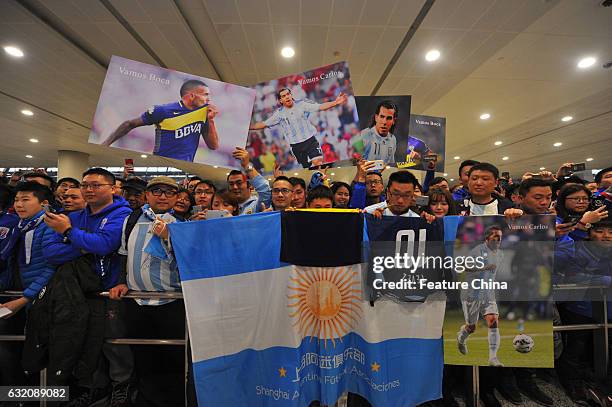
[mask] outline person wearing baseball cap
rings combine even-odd
[[[134,210],[141,208],[145,203],[145,190],[147,186],[147,182],[141,178],[135,177],[131,178],[124,182],[121,188],[122,192],[122,196],[127,200],[131,209]]]
[[[123,268],[118,284],[109,290],[110,299],[120,300],[129,290],[135,291],[176,293],[181,291],[180,277],[169,239],[168,224],[181,220],[174,216],[173,209],[178,199],[179,187],[174,179],[164,176],[152,178],[147,184],[145,192],[146,204],[133,212],[124,224],[122,236],[122,245],[118,252],[123,258]],[[183,404],[184,392],[184,351],[177,347],[156,348],[144,346],[133,347],[134,363],[138,378],[136,385],[138,389],[136,405],[157,405],[174,406]],[[128,337],[143,338],[183,338],[185,330],[185,310],[182,301],[171,299],[130,299],[124,299],[128,332]],[[154,363],[162,359],[165,363]]]

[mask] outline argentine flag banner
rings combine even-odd
[[[381,300],[372,305],[362,297],[364,281],[361,268],[361,252],[364,230],[363,215],[353,212],[270,212],[247,216],[169,224],[172,243],[180,270],[191,344],[193,367],[199,406],[290,406],[333,405],[344,392],[358,393],[376,407],[410,406],[441,397],[443,359],[442,324],[444,317],[444,302],[403,303]]]

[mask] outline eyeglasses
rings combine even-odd
[[[167,189],[155,188],[148,191],[154,196],[159,197],[163,194],[167,197],[172,197],[176,196],[178,192],[177,191],[172,189]]]
[[[196,195],[214,195],[214,190],[195,190],[194,193]]]
[[[589,198],[587,197],[569,197],[565,199],[577,202],[588,202],[589,200]]]
[[[414,194],[413,193],[409,193],[403,194],[390,191],[388,192],[388,196],[393,197],[405,199],[412,199]]]
[[[285,195],[290,193],[294,191],[291,190],[286,188],[272,188],[272,193],[275,194],[281,194],[281,193]]]
[[[99,184],[95,183],[93,184],[85,183],[81,183],[80,188],[81,189],[86,190],[90,189],[95,190],[99,190],[102,186],[115,185],[113,184]]]
[[[369,180],[371,181],[366,181],[365,184],[369,186],[373,185],[382,184],[382,181],[380,180]]]

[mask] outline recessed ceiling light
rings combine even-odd
[[[28,140],[33,143],[38,143],[39,141],[38,139],[32,138]]]
[[[272,181],[272,178],[268,178],[268,181]]]
[[[215,168],[215,169],[219,167],[216,165],[212,167]]]
[[[229,176],[230,173],[228,172],[227,171],[226,176]]]
[[[33,156],[28,154],[29,155],[25,155],[25,157],[30,159],[34,157]]]
[[[590,67],[594,65],[596,62],[596,58],[592,57],[586,57],[584,58],[583,58],[578,62],[577,67],[581,69],[585,69]]]
[[[498,141],[494,142],[494,146],[495,145],[497,146],[502,145],[503,142],[501,141]]]
[[[4,49],[5,52],[10,55],[14,57],[23,57],[24,55],[23,51],[20,48],[12,46],[5,46]]]
[[[296,172],[292,175],[297,176],[298,176],[298,173]]]
[[[589,157],[588,159],[587,157],[585,161],[589,162],[595,160],[593,158]]]
[[[30,110],[26,109],[22,109],[24,110],[21,110],[21,113],[26,116],[32,116],[35,114]]]
[[[556,142],[552,145],[555,147],[559,147],[563,145],[563,143],[561,142]]]
[[[448,176],[448,173],[444,173],[443,176]]]
[[[567,122],[572,120],[574,118],[571,116],[565,116],[560,119],[564,122]]]
[[[450,179],[451,183],[452,182],[456,180],[453,178]]]
[[[546,169],[546,167],[540,167],[539,169],[542,171]]]
[[[454,156],[453,158],[456,160],[460,159],[460,156]]]
[[[295,50],[291,47],[283,47],[281,51],[281,55],[285,58],[292,58],[295,54]]]
[[[428,51],[425,56],[425,59],[430,62],[431,62],[435,61],[439,59],[441,54],[439,50],[434,49],[429,51]]]
[[[332,173],[329,175],[334,176],[335,176],[335,173]]]
[[[139,157],[143,158],[147,158],[147,155],[145,154],[141,154],[141,156]]]
[[[341,167],[337,167],[337,169],[341,169]]]
[[[492,116],[488,113],[484,113],[480,115],[480,119],[482,120],[486,120],[490,118]]]
[[[502,156],[502,160],[506,161],[510,159],[509,158],[508,156],[504,156],[503,158]]]

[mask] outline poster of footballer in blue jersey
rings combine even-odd
[[[109,65],[94,118],[89,142],[114,147],[185,161],[234,168],[238,164],[231,154],[235,147],[243,147],[246,142],[255,93],[252,89],[207,78],[162,68],[119,57],[113,56]]]
[[[410,127],[409,134],[406,140],[406,144],[401,146],[398,153],[401,157],[398,157],[396,164],[397,168],[405,168],[419,170],[434,170],[440,172],[444,171],[445,136],[446,122],[446,118],[418,115],[411,115],[410,120]]]
[[[256,96],[247,146],[256,168],[263,173],[272,173],[275,165],[285,171],[304,168],[313,168],[332,163],[340,166],[342,161],[350,164],[353,151],[351,139],[359,133],[357,110],[353,93],[348,65],[345,61],[255,85]]]

